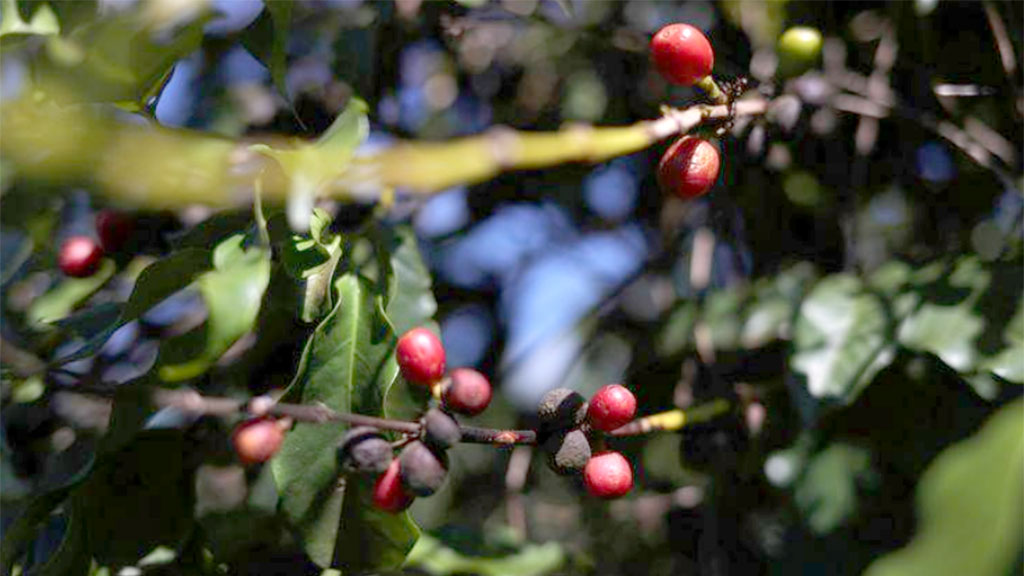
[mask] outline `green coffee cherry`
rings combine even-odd
[[[809,69],[816,63],[820,55],[823,42],[821,33],[817,29],[803,26],[797,26],[786,30],[778,40],[779,71],[782,75],[793,76],[800,74]]]

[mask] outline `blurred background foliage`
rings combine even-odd
[[[388,147],[398,139],[447,140],[503,125],[525,130],[554,130],[570,122],[623,125],[658,116],[660,104],[684,106],[701,98],[693,89],[668,86],[647,62],[647,39],[664,24],[684,20],[706,31],[716,50],[716,75],[749,78],[754,94],[787,100],[766,118],[741,118],[721,141],[724,168],[710,195],[685,205],[658,192],[654,171],[666,143],[604,163],[505,174],[487,182],[448,189],[427,199],[399,194],[385,214],[360,204],[320,203],[342,233],[377,217],[383,230],[410,222],[429,272],[450,366],[474,366],[491,376],[501,393],[480,424],[529,427],[537,398],[559,384],[590,394],[605,382],[624,381],[637,395],[644,414],[724,396],[736,407],[728,416],[672,434],[615,441],[634,463],[638,482],[632,495],[610,505],[583,498],[576,482],[554,476],[535,458],[520,489],[508,490],[509,452],[485,446],[461,446],[444,490],[411,509],[423,533],[405,569],[432,574],[1011,574],[1022,568],[1024,317],[1022,304],[1021,3],[924,0],[902,2],[482,0],[423,2],[200,0],[2,1],[2,98],[8,103],[52,78],[87,106],[116,106],[119,121],[200,130],[230,139],[271,135],[316,138],[356,96],[368,103],[369,133],[356,155]],[[53,263],[61,239],[91,231],[104,191],[46,181],[18,168],[33,151],[29,143],[0,157],[3,339],[3,523],[6,540],[35,509],[47,520],[32,542],[24,573],[68,573],[91,558],[67,558],[77,539],[92,539],[96,573],[133,565],[143,572],[319,573],[281,521],[269,469],[243,471],[224,454],[225,424],[215,420],[161,422],[188,435],[154,435],[118,454],[146,491],[121,491],[102,482],[110,463],[91,472],[84,504],[54,510],[118,429],[107,404],[58,391],[86,378],[132,394],[131,384],[157,371],[185,380],[203,372],[205,388],[238,397],[281,389],[290,382],[310,326],[293,316],[296,285],[262,254],[225,240],[250,225],[251,210],[216,212],[198,205],[138,214],[132,245],[90,279],[62,280]],[[793,25],[814,27],[825,37],[823,50],[805,61],[775,49],[781,33]],[[82,535],[70,511],[94,508],[104,504],[102,532]],[[75,126],[39,125],[38,137],[76,149]],[[205,321],[211,327],[203,340],[168,350],[168,335],[180,338]],[[74,357],[44,381],[24,363]],[[225,266],[206,272],[196,251],[216,246]],[[189,163],[194,148],[153,150]],[[262,303],[238,304],[250,288],[266,294]],[[144,301],[131,294],[136,283],[157,287]],[[317,236],[318,266],[335,253]],[[123,165],[110,177],[129,179],[136,167]],[[162,271],[144,265],[171,252]]]

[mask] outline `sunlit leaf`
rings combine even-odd
[[[17,40],[30,36],[52,36],[60,33],[60,25],[56,16],[48,4],[39,5],[27,23],[22,17],[18,9],[18,2],[14,0],[3,0],[0,4],[0,48],[5,49]]]
[[[561,545],[555,542],[548,542],[541,544],[528,544],[517,547],[497,550],[483,550],[478,554],[471,554],[446,544],[443,540],[424,534],[409,555],[407,566],[416,568],[434,576],[445,576],[463,574],[477,574],[483,576],[539,576],[558,573],[564,569],[567,561],[566,554]]]
[[[407,514],[391,515],[366,505],[366,479],[354,478],[340,484],[334,449],[345,429],[342,425],[308,424],[299,423],[287,437],[281,451],[272,464],[281,500],[281,509],[300,533],[306,553],[320,566],[338,566],[347,571],[392,569],[398,566],[415,541],[418,531]],[[398,373],[392,368],[395,337],[380,306],[380,297],[369,280],[348,274],[335,281],[339,301],[307,342],[295,381],[286,393],[286,400],[305,403],[320,402],[335,410],[373,415],[382,415],[385,394]]]
[[[269,252],[262,248],[244,249],[241,245],[243,235],[237,235],[219,244],[213,253],[214,269],[199,276],[197,283],[209,314],[202,332],[201,345],[198,336],[187,335],[167,341],[161,351],[160,377],[165,380],[174,381],[192,378],[203,372],[237,341],[252,330],[258,316],[263,297],[270,280],[271,265]]]
[[[891,362],[895,356],[891,322],[882,300],[864,287],[863,283],[855,277],[841,274],[826,278],[817,284],[801,305],[794,328],[793,350],[791,361],[792,368],[804,377],[809,393],[820,400],[829,400],[844,404],[852,402],[877,373]]]
[[[957,576],[967,574],[974,576],[998,576],[1010,573],[1021,554],[1024,534],[1024,518],[1021,514],[1024,498],[1021,488],[1024,477],[1024,437],[1021,433],[1024,402],[1019,400],[1002,408],[991,417],[975,435],[943,451],[926,470],[917,489],[918,528],[915,536],[907,546],[875,561],[865,572],[866,576],[907,576],[923,574],[934,576]]]
[[[796,482],[794,492],[796,504],[811,530],[818,534],[827,534],[852,518],[858,508],[859,500],[859,491],[877,483],[877,474],[871,469],[871,454],[866,448],[837,441],[810,457],[804,470]]]
[[[114,262],[105,258],[98,270],[90,276],[82,278],[64,278],[52,289],[34,301],[27,312],[29,323],[38,326],[49,324],[67,317],[70,313],[104,285],[112,278],[116,269]]]

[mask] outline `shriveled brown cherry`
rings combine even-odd
[[[442,401],[445,407],[451,411],[470,416],[477,415],[486,409],[492,399],[492,391],[491,384],[485,376],[476,370],[465,368],[458,368],[450,374],[449,381],[442,393]]]
[[[663,191],[685,200],[701,196],[711,189],[717,180],[721,165],[720,155],[716,146],[710,142],[696,137],[688,136],[678,139],[666,152],[658,165],[658,182]]]
[[[103,250],[95,240],[87,236],[74,236],[63,242],[58,255],[58,266],[65,275],[78,278],[91,276],[98,270],[103,256]]]
[[[633,485],[633,473],[631,465],[621,453],[613,451],[604,451],[593,456],[585,466],[583,474],[585,487],[590,494],[596,497],[607,499],[619,498],[629,492]]]
[[[398,341],[396,351],[396,358],[403,377],[410,383],[427,386],[431,386],[442,378],[445,368],[445,351],[440,339],[426,328],[415,328],[405,333]]]
[[[651,56],[656,67],[663,77],[671,83],[687,86],[692,85],[711,74],[714,63],[714,52],[709,41],[702,31],[688,24],[682,23],[674,23],[661,28],[653,37],[650,46]]]
[[[624,386],[617,384],[611,384],[601,387],[590,400],[587,415],[588,420],[593,428],[608,432],[616,429],[626,424],[632,420],[635,414],[637,404],[634,395]]]
[[[237,426],[232,435],[232,443],[240,461],[245,465],[265,462],[274,456],[280,448],[284,439],[284,431],[276,420],[269,418],[254,418],[241,423]]]
[[[399,459],[394,459],[384,473],[379,476],[375,483],[372,494],[373,505],[377,508],[390,513],[397,513],[409,507],[414,502],[414,497],[403,489],[400,474],[400,463]]]

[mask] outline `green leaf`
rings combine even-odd
[[[83,278],[64,278],[52,289],[34,301],[27,312],[28,320],[30,324],[40,327],[57,321],[66,317],[78,306],[98,290],[112,278],[116,269],[114,262],[108,259],[104,259],[100,267],[93,275]]]
[[[438,307],[432,291],[432,282],[428,270],[421,257],[415,234],[409,225],[394,229],[378,229],[376,248],[386,280],[388,297],[385,309],[389,321],[399,335],[415,327],[425,327],[440,335],[440,328],[432,319]],[[385,413],[389,418],[410,419],[420,416],[429,398],[429,392],[421,387],[400,382],[389,388],[385,404]],[[390,363],[388,368],[397,372],[397,363]]]
[[[168,341],[162,346],[159,373],[164,381],[178,381],[193,378],[204,372],[240,338],[251,331],[258,317],[261,304],[270,279],[271,264],[269,251],[262,248],[242,249],[243,235],[236,235],[224,241],[216,247],[213,256],[215,269],[201,275],[197,282],[208,311],[205,329],[199,334],[190,334]]]
[[[1021,487],[1024,482],[1024,436],[1021,432],[1024,401],[1019,400],[1003,407],[991,417],[975,435],[943,451],[926,470],[917,489],[916,500],[919,521],[916,535],[908,545],[877,560],[865,572],[866,576],[945,575],[999,576],[1010,573],[1021,553],[1024,522],[1021,512],[1024,502]]]
[[[285,79],[287,68],[287,49],[291,26],[293,2],[282,2],[272,1],[265,3],[265,9],[270,15],[273,25],[273,37],[268,65],[273,83],[283,97],[288,97]]]
[[[386,309],[389,319],[399,335],[432,319],[437,309],[437,304],[432,291],[432,281],[428,270],[422,259],[414,232],[408,225],[394,230],[387,230],[385,234],[386,252],[391,255],[388,261],[389,266],[388,299]],[[384,249],[379,242],[378,250]]]
[[[811,395],[821,400],[831,400],[846,404],[851,403],[881,369],[888,365],[895,358],[895,346],[891,335],[892,323],[882,300],[867,289],[859,279],[844,273],[826,278],[817,284],[800,306],[795,325],[791,363],[793,370],[806,378],[806,386]]]
[[[369,133],[366,103],[357,98],[351,98],[345,109],[335,120],[327,131],[313,144],[297,141],[289,148],[277,148],[264,144],[251,145],[250,150],[264,155],[277,161],[285,175],[290,180],[289,203],[287,209],[288,220],[294,231],[302,232],[308,231],[313,213],[313,204],[322,187],[345,171],[357,146],[366,139]]]
[[[1016,265],[985,265],[975,256],[958,259],[949,272],[940,276],[924,275],[909,287],[905,299],[916,304],[899,326],[898,334],[899,342],[908,349],[934,354],[950,367],[964,375],[986,369],[1011,382],[1024,383],[1024,357],[1021,353],[1024,342],[1024,297],[1021,293],[1023,271]]]
[[[108,334],[109,327],[118,322],[122,312],[122,307],[116,303],[106,302],[82,310],[55,322],[57,326],[64,330],[68,330],[85,339],[90,340],[104,334]]]
[[[25,576],[75,576],[88,574],[92,561],[92,554],[88,544],[88,537],[82,511],[75,501],[71,506],[66,515],[67,519],[65,531],[58,549],[52,554],[42,566],[27,571]]]
[[[30,36],[52,36],[60,34],[60,25],[56,16],[50,6],[46,4],[39,6],[28,22],[24,21],[18,9],[17,0],[3,0],[0,4],[0,48],[6,49],[15,41]]]
[[[415,541],[418,531],[407,514],[392,515],[378,511],[365,503],[365,487],[359,479],[339,484],[335,448],[346,428],[342,425],[298,423],[271,464],[280,495],[282,510],[299,532],[308,555],[320,566],[338,566],[347,571],[395,569]],[[392,367],[395,336],[380,306],[380,297],[369,280],[348,274],[335,281],[339,301],[307,342],[296,378],[284,396],[287,400],[306,404],[321,402],[334,410],[372,415],[382,415],[384,397],[398,373]]]
[[[175,249],[195,248],[208,249],[209,246],[218,244],[227,238],[242,232],[246,232],[251,228],[253,221],[252,211],[226,211],[213,214],[190,229],[173,238],[172,243]]]
[[[286,82],[287,62],[287,48],[291,27],[293,2],[284,1],[265,2],[265,9],[253,23],[242,33],[241,40],[244,46],[269,69],[274,86],[283,97],[288,98]]]
[[[484,551],[480,554],[472,554],[446,544],[443,540],[424,534],[409,555],[407,566],[419,569],[435,576],[445,576],[463,574],[476,574],[482,576],[540,576],[561,572],[565,567],[567,559],[563,547],[554,541],[541,544],[528,544],[510,549]]]
[[[112,17],[98,18],[77,28],[60,41],[60,50],[51,50],[51,58],[40,70],[41,75],[63,85],[71,84],[75,87],[70,96],[77,100],[117,103],[132,111],[142,109],[151,97],[155,96],[177,61],[195,51],[201,44],[204,25],[212,14],[207,10],[203,10],[184,23],[168,20],[164,12],[142,9],[124,11]],[[179,11],[170,18],[189,15],[188,11]]]
[[[94,461],[91,457],[80,470],[63,482],[35,496],[13,522],[4,528],[2,544],[0,544],[0,575],[9,575],[16,560],[35,537],[41,525],[47,520],[55,509],[67,500],[68,494],[78,485],[86,479],[93,468]]]
[[[122,449],[102,457],[88,480],[74,493],[75,506],[82,511],[91,549],[97,561],[103,564],[133,564],[156,547],[162,545],[177,548],[191,529],[193,522],[193,490],[191,473],[186,467],[184,438],[178,430],[151,430],[143,433]]]
[[[658,356],[673,356],[681,353],[693,344],[693,330],[697,317],[697,307],[694,301],[683,301],[671,313],[656,336],[655,345]]]
[[[304,291],[300,318],[306,322],[315,322],[325,315],[333,305],[330,290],[331,282],[342,254],[342,239],[339,235],[332,237],[326,230],[332,220],[329,214],[318,208],[313,213],[309,235],[294,234],[282,243],[280,250],[282,261],[287,272],[294,278],[302,279],[304,283]]]
[[[877,483],[878,478],[871,466],[871,453],[863,447],[837,441],[812,456],[802,474],[796,482],[794,494],[797,507],[813,532],[820,535],[828,533],[849,520],[857,512],[860,489]]]
[[[176,292],[191,284],[199,274],[210,267],[210,255],[208,251],[189,248],[177,251],[165,258],[152,263],[141,272],[136,280],[132,293],[123,307],[117,320],[99,332],[80,349],[71,355],[58,359],[57,363],[65,363],[91,355],[102,346],[118,328],[138,318],[151,308]],[[68,321],[76,325],[81,325],[69,318]]]

